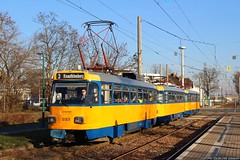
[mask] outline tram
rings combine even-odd
[[[195,114],[199,108],[198,94],[191,91],[185,91],[177,87],[161,86],[156,86],[151,83],[136,80],[108,74],[88,71],[70,70],[65,70],[63,71],[58,71],[54,73],[52,89],[52,103],[50,107],[50,114],[48,118],[51,137],[56,141],[66,139],[67,135],[72,134],[74,135],[76,141],[81,142],[86,140],[90,140],[103,137],[108,137],[111,139],[122,136],[126,133],[136,131],[142,129],[146,129],[151,127],[159,122],[168,122],[178,118],[182,118],[184,114]]]

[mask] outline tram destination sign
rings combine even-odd
[[[84,79],[84,73],[57,73],[56,78],[59,79]]]

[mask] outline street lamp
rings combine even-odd
[[[184,46],[180,46],[179,48],[181,51],[181,69],[182,83],[182,88],[186,87],[184,85],[184,50],[187,48]]]
[[[41,61],[42,59],[42,127],[46,126],[45,125],[45,90],[46,86],[45,81],[45,69],[44,65],[45,67],[44,63],[45,59],[44,61],[44,54],[42,53],[36,53],[40,56],[42,56]]]
[[[237,80],[238,84],[238,101],[240,101],[240,75],[238,78],[238,82]],[[234,60],[236,60],[238,55],[233,55],[232,58]]]

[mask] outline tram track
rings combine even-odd
[[[154,143],[159,143],[157,142],[163,140],[172,136],[175,136],[182,131],[187,129],[199,121],[199,118],[198,120],[194,120],[194,121],[168,134],[161,137],[156,138],[152,140],[141,146],[135,148],[125,153],[120,155],[113,158],[114,160],[125,159],[131,159],[131,157],[135,157],[136,159],[136,153],[140,151],[143,152],[149,152],[149,148],[150,148],[153,146],[155,146]],[[184,145],[181,148],[173,149],[170,151],[164,154],[159,157],[161,159],[174,159],[190,146],[192,144],[200,137],[206,132],[220,120],[224,115],[221,115],[221,116],[207,124],[205,128],[199,133]],[[201,119],[202,121],[205,117]],[[214,115],[210,115],[213,116],[215,116]],[[214,114],[216,115],[218,114]]]
[[[125,136],[114,139],[113,143],[109,144],[108,138],[99,139],[80,145],[73,143],[57,146],[52,145],[48,146],[44,146],[41,148],[32,149],[26,152],[20,154],[12,155],[11,158],[18,157],[21,159],[24,159],[30,156],[34,159],[52,159],[57,157],[59,159],[126,159],[168,159],[165,157],[173,157],[172,159],[178,155],[176,152],[175,156],[173,153],[180,149],[184,150],[184,145],[191,144],[190,140],[200,134],[199,130],[207,129],[217,119],[223,115],[217,112],[208,112],[206,113],[202,113],[171,122],[167,125],[163,125],[152,128],[146,130],[142,133],[139,132],[128,134]]]

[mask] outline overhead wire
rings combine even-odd
[[[114,10],[109,6],[105,3],[100,0],[97,1],[107,8],[116,14],[124,20],[136,28],[137,28],[137,26],[129,20],[116,11]],[[172,51],[174,50],[169,48],[171,47],[169,47],[165,44],[162,43],[158,41],[158,43],[155,42],[157,41],[154,42],[148,39],[147,39],[144,37],[143,39],[149,42],[154,43],[161,46],[166,49],[170,51]],[[135,34],[131,33],[125,29],[118,26],[119,28],[126,31],[131,34],[135,36],[138,36]],[[152,38],[152,35],[149,35],[148,32],[147,32],[143,29],[142,28],[143,33],[147,34],[148,35]]]
[[[191,39],[189,35],[185,33],[185,32],[175,21],[166,11],[166,10],[159,4],[160,3],[155,0],[154,1],[158,6],[168,17],[180,30],[188,39]],[[199,52],[203,54],[207,60],[213,64],[214,64],[208,57],[195,43],[196,42],[191,41],[194,45],[199,51]]]
[[[69,3],[66,3],[61,0],[57,0],[57,1],[66,5],[70,7],[79,11],[85,12],[87,14],[99,20],[103,20],[102,19],[91,13],[83,8],[79,6],[73,2],[69,0],[65,0]],[[122,18],[128,22],[132,25],[134,25],[133,23],[128,20],[120,14],[115,11],[102,2],[103,1],[98,0],[99,2],[112,11],[117,14]],[[156,51],[149,47],[143,44],[142,45],[152,51],[156,54],[162,57],[167,60],[172,62],[175,63],[175,62],[168,58],[162,55],[161,54],[160,52]],[[118,31],[131,39],[135,41],[137,41],[136,39],[123,32],[118,29],[117,29]],[[178,39],[179,37],[175,35]],[[171,51],[173,51],[172,49]],[[199,70],[198,68],[197,70]]]
[[[177,1],[178,0],[174,0],[174,1],[179,9],[180,9],[181,12],[186,19],[187,21],[193,29],[195,33],[199,36],[202,41],[204,41],[202,37],[193,25],[189,19],[186,15],[185,13]],[[216,45],[211,43],[203,43],[209,51],[211,54],[211,51],[208,46],[209,45],[213,45],[214,47],[214,51],[213,55],[216,63],[216,67],[218,65],[216,51]]]
[[[129,23],[133,25],[135,25],[133,23],[123,16],[117,12],[115,11],[110,7],[104,3],[100,0],[97,1],[100,3],[110,10],[116,14]]]
[[[210,44],[211,46],[211,43],[204,42],[198,41],[193,40],[189,39],[182,38],[179,36],[164,29],[146,20],[143,20],[143,22],[145,22],[150,25],[168,34],[174,37],[179,39],[180,41],[183,40],[189,41],[193,41],[197,43]],[[196,60],[194,60],[192,57],[191,59],[193,60],[197,62],[201,63],[203,63]],[[187,57],[185,54],[184,57]],[[189,56],[188,58],[190,58]],[[181,42],[180,43],[181,45]]]
[[[93,14],[81,7],[77,5],[71,1],[70,0],[66,0],[66,1],[75,7],[80,9],[86,13],[99,20],[103,20],[102,19]]]

